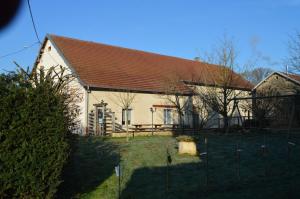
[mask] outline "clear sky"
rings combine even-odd
[[[276,70],[283,70],[282,60],[287,56],[287,44],[289,36],[295,34],[295,30],[300,30],[300,0],[105,0],[31,0],[31,6],[39,37],[43,40],[46,34],[49,33],[103,43],[169,55],[191,59],[197,56],[203,56],[205,51],[209,51],[225,34],[234,39],[238,53],[238,63],[241,65],[247,61],[253,52],[253,43],[257,43],[255,52],[265,58],[257,64],[261,66],[270,67]],[[0,33],[0,57],[9,53],[17,51],[37,41],[26,2],[25,0],[18,15],[10,26]],[[15,66],[12,61],[16,62],[25,67],[32,67],[39,50],[38,44],[17,54],[0,58],[0,72],[7,70],[13,70]]]

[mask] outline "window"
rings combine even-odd
[[[127,120],[129,122],[127,122],[129,126],[131,123],[131,113],[132,109],[128,109],[127,112]],[[124,109],[122,109],[122,125],[125,125],[125,116],[126,110]]]
[[[171,124],[172,123],[171,112],[173,110],[169,109],[164,109],[164,124]]]

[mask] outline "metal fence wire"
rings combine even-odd
[[[144,179],[136,183],[142,185],[141,190],[130,189],[131,184],[127,183],[127,193],[123,194],[124,197],[129,195],[133,198],[147,198],[146,195],[151,193],[153,198],[186,198],[205,198],[216,197],[216,194],[235,193],[241,190],[253,194],[257,191],[264,191],[269,193],[268,197],[273,194],[278,192],[282,194],[299,194],[298,188],[300,185],[300,134],[296,132],[286,132],[272,133],[263,131],[245,135],[243,134],[230,134],[226,135],[208,134],[200,134],[197,144],[198,155],[201,162],[179,164],[173,161],[178,156],[174,153],[178,150],[166,147],[165,157],[161,157],[166,164],[158,168],[149,168],[135,174],[135,178]],[[149,183],[145,181],[145,179],[149,179]],[[193,192],[193,196],[188,194]]]
[[[238,121],[238,125],[242,126],[246,128],[264,128],[283,129],[300,128],[300,94],[286,95],[260,95],[258,94],[251,97],[243,97],[231,99],[234,101],[234,105],[233,109],[240,114],[230,115],[229,121]]]
[[[200,150],[205,151],[202,158],[206,160],[206,172],[208,176],[204,178],[202,184],[211,190],[218,191],[225,191],[223,190],[252,186],[271,186],[277,183],[283,179],[294,179],[295,177],[300,175],[300,161],[299,157],[300,153],[300,135],[296,133],[291,133],[289,138],[286,133],[280,133],[272,134],[270,133],[266,135],[259,134],[247,136],[243,135],[238,136],[234,135],[222,137],[212,136],[200,140],[199,145]]]

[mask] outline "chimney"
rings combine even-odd
[[[286,75],[288,75],[288,65],[286,65]]]

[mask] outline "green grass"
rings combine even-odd
[[[198,137],[198,149],[200,153],[205,152],[204,136],[208,139],[208,183],[206,187],[206,177],[207,173],[205,156],[198,156],[178,155],[176,138],[170,137],[136,137],[128,142],[122,138],[108,139],[96,138],[79,138],[76,152],[66,170],[64,177],[65,181],[61,186],[58,198],[92,198],[111,199],[118,198],[118,179],[115,174],[114,168],[118,163],[120,153],[121,159],[121,192],[122,198],[136,198],[151,199],[170,198],[174,199],[185,198],[275,198],[300,198],[299,186],[300,182],[300,136],[294,134],[290,140],[298,145],[291,147],[290,158],[287,157],[287,139],[285,134],[268,134],[265,140],[263,135],[258,134],[242,135],[227,135],[205,134]],[[240,155],[240,181],[237,176],[237,162],[235,150],[238,144],[242,151]],[[167,148],[173,162],[167,167]],[[262,143],[268,147],[264,157],[261,148]]]

